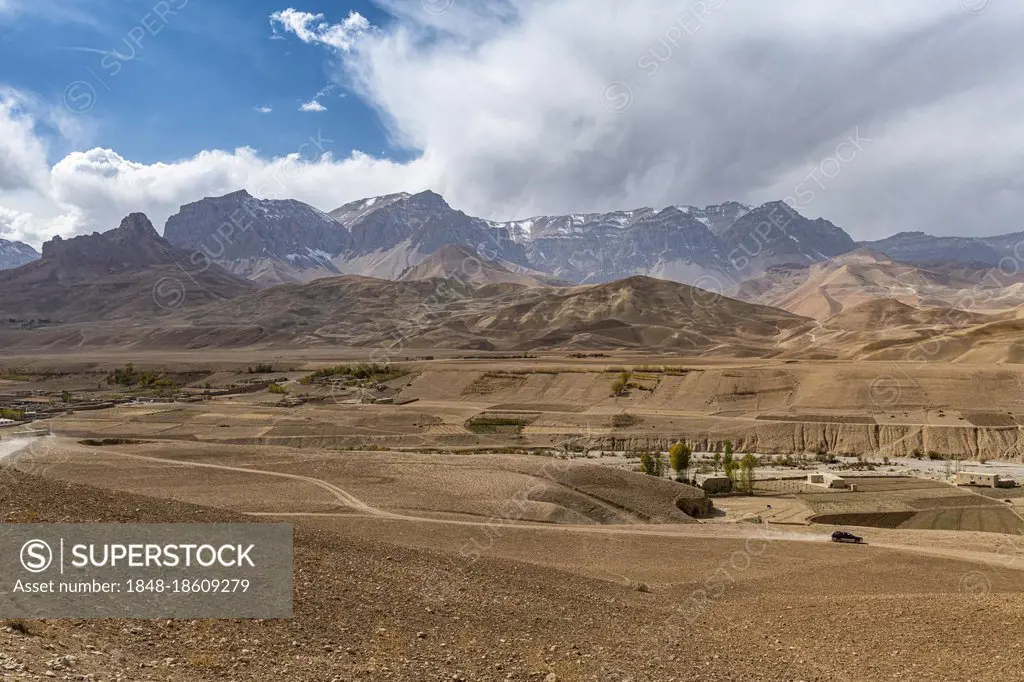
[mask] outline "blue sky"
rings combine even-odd
[[[346,155],[355,148],[378,155],[391,155],[386,131],[375,112],[338,83],[333,61],[322,48],[279,33],[276,40],[268,17],[285,6],[273,0],[167,0],[167,12],[154,0],[21,0],[24,8],[10,24],[0,24],[0,82],[60,102],[66,95],[72,108],[89,108],[88,144],[117,150],[122,156],[144,163],[175,160],[206,150],[250,146],[271,157],[292,152],[320,128],[331,140],[334,153]],[[323,13],[328,21],[341,21],[355,10],[376,24],[385,24],[388,16],[368,2],[325,2],[319,0],[301,4],[303,11]],[[309,101],[326,88],[330,90],[318,99],[327,111],[312,113],[299,111],[300,104]],[[63,150],[54,144],[51,161],[56,161]],[[258,113],[257,107],[271,107],[271,113]]]
[[[357,198],[430,188],[467,213],[493,219],[732,201],[754,204],[788,198],[804,216],[827,218],[861,240],[917,229],[935,234],[986,235],[1024,231],[1024,117],[1024,3],[1011,0],[844,0],[642,0],[190,0],[0,0],[0,237],[40,244],[49,238],[113,228],[128,212],[144,211],[159,229],[183,204],[245,188],[260,198],[293,198],[327,211]],[[299,111],[315,99],[321,111]]]

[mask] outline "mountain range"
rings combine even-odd
[[[45,242],[41,255],[18,243],[0,242],[1,253],[29,261],[0,272],[0,337],[3,345],[59,348],[95,345],[178,347],[210,347],[336,345],[374,348],[398,343],[413,348],[497,350],[630,348],[704,355],[884,359],[905,354],[924,341],[941,345],[943,358],[1024,359],[1024,275],[1012,270],[1023,234],[988,238],[940,238],[905,232],[885,240],[860,244],[828,220],[806,218],[780,201],[754,207],[732,202],[703,208],[676,206],[498,222],[466,215],[431,191],[361,199],[326,213],[296,200],[261,200],[241,191],[188,204],[168,219],[163,237],[143,214],[133,213],[108,232]]]
[[[573,286],[505,260],[486,260],[465,246],[445,244],[394,281],[357,275],[342,275],[263,288],[215,264],[197,268],[190,254],[159,236],[144,214],[131,214],[115,230],[45,243],[40,260],[0,273],[0,288],[18,294],[0,298],[0,343],[6,348],[28,347],[58,349],[96,347],[201,348],[339,346],[377,348],[446,348],[484,351],[559,348],[584,349],[619,347],[640,350],[654,348],[696,354],[767,354],[782,336],[808,327],[808,319],[779,310],[731,299],[707,300],[707,292],[679,283],[639,276],[607,283]]]
[[[733,283],[781,263],[816,263],[856,248],[853,238],[826,220],[809,220],[779,201],[752,208],[735,202],[701,208],[682,206],[601,213],[548,216],[505,222],[483,220],[454,209],[439,195],[429,191],[413,194],[401,193],[352,202],[327,213],[296,201],[259,200],[242,191],[189,204],[168,220],[164,235],[172,244],[265,286],[286,282],[301,282],[347,273],[395,280],[442,247],[454,244],[465,246],[492,261],[500,261],[572,283],[608,282],[638,274],[687,283],[709,279]]]
[[[0,270],[16,268],[39,258],[40,254],[31,246],[22,242],[16,241],[11,241],[0,238]]]
[[[1024,254],[1024,232],[1015,233],[992,237],[937,237],[921,232],[901,232],[885,239],[860,244],[883,253],[896,261],[920,265],[948,262],[982,264],[991,267],[999,266],[1007,258],[1019,262]],[[1019,264],[1013,270],[1020,270]]]
[[[422,256],[389,279],[350,273],[262,287],[161,237],[143,214],[131,214],[111,231],[46,242],[39,259],[0,274],[0,313],[0,346],[8,349],[157,348],[276,348],[337,347],[403,350],[453,349],[493,351],[628,349],[696,356],[901,360],[927,348],[927,359],[991,362],[1024,362],[1024,281],[1001,281],[984,264],[945,262],[943,267],[903,264],[869,248],[859,248],[821,262],[772,264],[774,259],[823,258],[822,249],[801,244],[749,252],[765,273],[737,284],[728,297],[670,280],[634,275],[606,282],[576,284],[526,266],[544,231],[560,229],[550,220],[545,227],[496,225],[454,212],[465,236],[481,239],[497,229],[516,238],[470,247],[464,242],[432,245],[446,234],[436,215],[449,210],[437,194],[389,196],[378,211],[366,203],[345,206],[339,213],[352,227],[318,214],[322,239],[347,239],[344,253],[355,257],[320,261],[326,271],[365,257],[372,237]],[[706,229],[722,244],[735,231],[773,243],[763,223],[742,222],[758,208],[734,219],[740,208]],[[299,236],[276,241],[268,226],[244,223],[246,238],[263,245],[264,273],[282,267],[272,249],[294,248]],[[272,225],[282,214],[253,205],[224,213],[232,225],[251,213]],[[658,217],[676,222],[684,212],[676,207],[629,218],[649,230]],[[832,226],[804,220],[805,240],[834,235]],[[776,205],[761,207],[777,220],[792,216]],[[485,248],[503,249],[512,258],[484,257]],[[215,232],[228,250],[229,228]],[[268,208],[293,209],[288,201]]]
[[[940,272],[954,263],[980,271],[991,270],[1009,257],[1015,262],[1024,233],[987,238],[935,237],[918,232],[903,232],[883,240],[857,243],[843,230],[825,219],[809,220],[781,201],[754,207],[733,201],[705,207],[681,206],[538,217],[502,222],[477,218],[454,209],[436,192],[402,193],[357,200],[326,213],[296,200],[262,200],[240,191],[187,204],[167,220],[163,236],[174,246],[188,252],[193,265],[212,262],[263,287],[348,274],[397,280],[444,246],[461,245],[490,260],[573,284],[607,282],[639,274],[726,291],[779,267],[801,267],[821,263],[865,246],[894,260]],[[38,255],[27,245],[0,241],[0,269],[20,266]]]

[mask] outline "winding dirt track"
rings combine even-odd
[[[372,507],[339,487],[320,479],[287,473],[203,463],[189,462],[114,452],[108,452],[107,454],[128,459],[178,466],[205,468],[236,472],[270,476],[300,481],[320,488],[328,492],[343,506],[367,516],[407,520],[423,520],[418,517],[411,517],[394,514]]]
[[[327,491],[344,507],[353,512],[344,514],[316,513],[249,513],[253,516],[282,517],[344,517],[361,516],[387,520],[490,528],[505,526],[546,531],[598,534],[620,534],[665,537],[712,537],[722,539],[802,542],[826,542],[827,534],[777,531],[769,525],[759,526],[737,524],[658,526],[601,526],[534,524],[518,523],[500,519],[477,521],[432,518],[391,513],[374,507],[335,485],[321,479],[288,473],[222,465],[174,460],[122,453],[108,452],[110,456],[171,466],[203,468],[274,477],[299,481]],[[1008,563],[1005,556],[994,553],[930,547],[887,542],[872,543],[871,547],[948,559],[960,560],[983,565],[1024,570],[1017,562]]]

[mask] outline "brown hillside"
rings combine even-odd
[[[102,234],[95,233],[64,240],[57,237],[43,245],[42,258],[16,269],[0,271],[0,317],[7,318],[9,326],[40,319],[67,322],[125,318],[145,318],[175,310],[231,298],[256,290],[252,282],[231,274],[217,265],[193,264],[189,253],[176,248],[159,236],[146,216],[137,212],[125,218],[119,227]]]
[[[480,286],[488,284],[516,284],[526,286],[545,286],[566,284],[553,277],[527,269],[510,262],[497,260],[488,261],[472,250],[464,245],[449,244],[442,247],[415,266],[408,269],[397,278],[403,281],[412,281],[436,278],[447,279],[456,279],[461,282]]]
[[[690,354],[760,355],[772,353],[779,338],[807,328],[809,321],[786,312],[711,295],[686,285],[639,276],[606,284],[566,288],[494,284],[476,286],[446,279],[391,281],[345,275],[301,285],[284,285],[192,309],[134,327],[113,328],[88,325],[66,325],[8,337],[8,344],[55,347],[109,345],[155,348],[311,347],[329,345],[386,348],[440,348],[486,350],[519,350],[549,348],[661,349]]]

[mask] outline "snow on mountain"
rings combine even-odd
[[[403,192],[394,194],[358,200],[350,203],[331,211],[328,215],[345,226],[349,226],[373,211],[386,207],[396,202],[408,199],[411,195]]]
[[[779,221],[780,201],[757,208],[733,202],[701,208],[686,205],[607,212],[541,216],[508,221],[483,220],[452,208],[439,194],[429,191],[416,194],[399,193],[353,201],[326,214],[299,202],[262,201],[240,192],[187,205],[167,222],[166,238],[180,248],[212,251],[211,258],[231,270],[267,285],[287,281],[302,281],[340,274],[355,274],[394,279],[444,247],[455,245],[479,254],[487,261],[500,260],[571,282],[605,282],[638,274],[691,283],[711,277],[725,287],[759,269],[788,262],[803,264],[825,260],[857,246],[847,234],[827,221],[809,221],[787,207],[780,234],[766,235],[766,221]],[[232,217],[243,217],[246,230],[232,229]]]
[[[200,263],[215,262],[238,274],[265,285],[274,285],[282,282],[303,281],[339,274],[331,263],[331,256],[347,248],[351,237],[346,227],[327,214],[311,206],[295,200],[258,200],[243,190],[220,197],[208,198],[184,206],[166,222],[164,237],[176,246],[192,253],[193,259]]]
[[[16,268],[40,258],[40,254],[32,247],[22,242],[15,241],[11,241],[0,238],[0,270]]]

